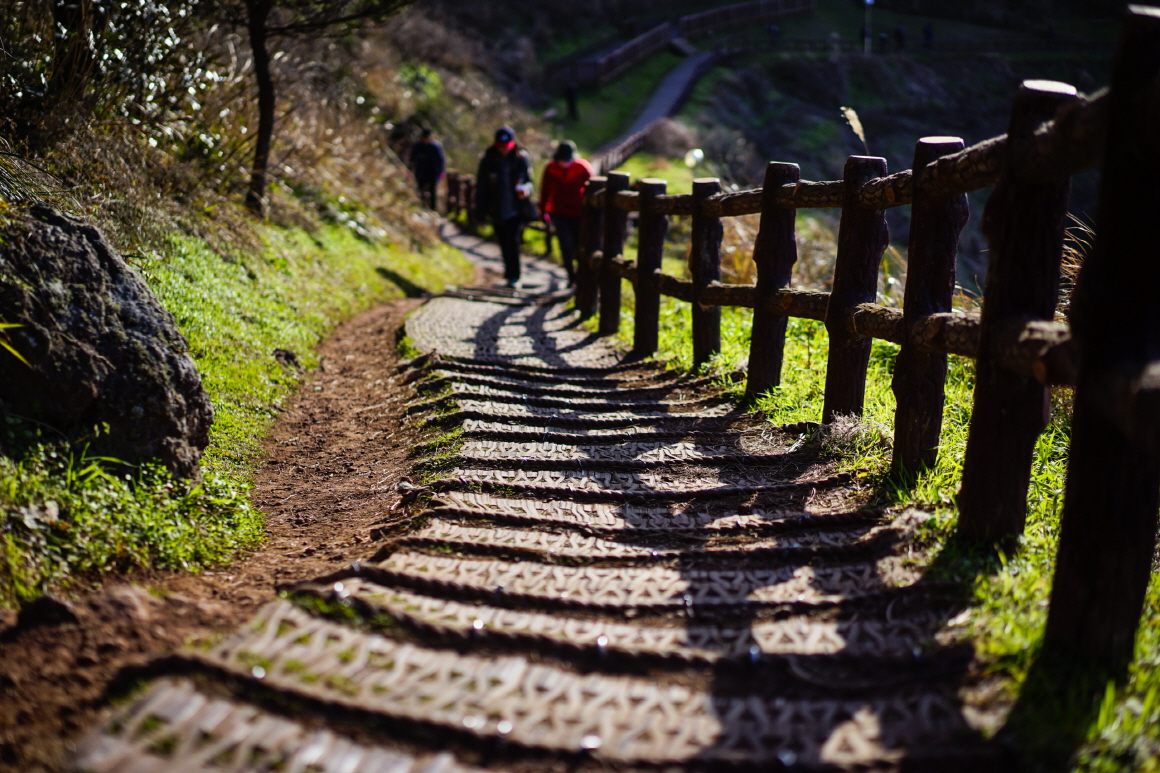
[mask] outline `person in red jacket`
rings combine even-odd
[[[553,160],[545,167],[542,177],[540,196],[540,209],[545,218],[549,218],[558,238],[561,252],[570,283],[574,283],[574,272],[573,261],[578,237],[583,195],[587,182],[594,174],[590,164],[578,156],[575,143],[565,140],[558,147],[553,156]]]

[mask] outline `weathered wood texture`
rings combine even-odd
[[[857,206],[856,200],[858,191],[868,180],[885,175],[887,167],[885,159],[852,155],[847,161],[844,172],[844,204],[840,223],[834,277],[826,317],[826,326],[830,341],[822,422],[829,423],[838,415],[862,415],[866,377],[872,341],[849,331],[846,327],[848,312],[860,304],[874,302],[877,290],[878,268],[889,239],[887,224],[882,210]]]
[[[460,184],[459,173],[455,171],[448,171],[446,175],[446,185],[447,193],[445,201],[446,205],[445,213],[450,218],[457,217],[461,210],[460,197]]]
[[[592,270],[589,259],[593,253],[602,250],[604,214],[603,208],[587,205],[583,210],[579,239],[580,260],[577,271],[575,303],[581,317],[586,320],[596,314],[599,294],[599,275]],[[586,188],[590,195],[601,192],[608,182],[605,177],[598,176],[590,179]]]
[[[777,292],[789,284],[797,257],[795,222],[796,211],[779,207],[774,194],[781,186],[796,183],[800,177],[800,169],[797,165],[773,162],[767,165],[763,191],[768,192],[761,216],[760,228],[754,248],[754,258],[757,274],[755,307],[752,326],[746,394],[746,400],[752,400],[780,383],[786,330],[788,319],[785,315],[771,313],[767,305]]]
[[[654,283],[637,281],[635,285],[635,316],[633,353],[637,356],[644,357],[656,353],[659,337],[660,294]],[[637,225],[638,237],[637,271],[639,276],[650,276],[661,268],[665,237],[668,229],[668,216],[649,212],[646,206],[642,211]],[[648,178],[640,181],[640,200],[646,204],[666,192],[666,181]]]
[[[605,209],[603,229],[603,252],[607,259],[621,255],[627,231],[627,212],[616,208],[613,203],[616,194],[627,189],[631,183],[631,177],[625,172],[612,172],[607,175],[607,184],[605,190],[609,201]],[[603,336],[615,334],[619,329],[621,297],[621,278],[608,268],[607,260],[599,275],[599,306],[600,314],[598,332]]]
[[[965,144],[959,138],[927,137],[917,143],[913,167],[917,174],[915,199],[912,204],[911,224],[904,303],[904,326],[910,328],[921,316],[950,312],[955,283],[955,265],[959,235],[967,221],[969,212],[965,193],[950,198],[926,195],[921,184],[928,164],[938,158],[961,150]],[[948,355],[917,346],[905,335],[895,363],[892,386],[896,404],[892,473],[897,476],[910,476],[926,468],[932,468],[937,459],[944,403]]]
[[[702,304],[702,289],[710,283],[720,281],[720,246],[723,235],[723,227],[719,218],[702,214],[694,214],[692,221],[691,246],[689,269],[694,287],[694,299],[692,306],[693,363],[695,367],[708,362],[712,356],[721,350],[721,312],[719,306],[707,306]],[[715,178],[698,178],[693,181],[693,197],[698,201],[721,192],[721,182]]]
[[[1137,628],[1152,567],[1160,496],[1160,458],[1157,447],[1136,434],[1140,430],[1156,431],[1157,359],[1160,341],[1160,317],[1156,312],[1155,289],[1160,286],[1160,251],[1154,225],[1160,205],[1160,145],[1156,131],[1160,117],[1160,9],[1133,5],[1126,13],[1124,33],[1113,70],[1108,138],[1093,252],[1085,262],[1073,299],[1072,318],[1081,358],[1072,425],[1072,438],[1057,565],[1043,648],[1043,656],[1091,665],[1122,677],[1133,655]],[[1134,383],[1134,394],[1115,394],[1107,385],[1126,378]]]
[[[989,247],[989,263],[981,325],[973,409],[958,502],[960,509],[957,533],[967,539],[989,543],[1013,541],[1024,528],[1034,445],[1050,416],[1050,390],[1034,377],[1014,372],[999,362],[997,347],[1003,328],[1013,320],[1051,320],[1055,310],[1070,179],[1066,174],[1050,179],[1023,176],[1019,164],[1025,146],[1033,141],[1035,129],[1061,106],[1076,100],[1074,87],[1054,82],[1028,80],[1021,85],[1015,100],[1008,137],[1005,171],[988,200],[981,225]]]

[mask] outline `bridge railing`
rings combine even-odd
[[[601,57],[571,62],[559,67],[548,66],[553,80],[565,78],[581,86],[602,86],[615,79],[632,67],[665,48],[677,36],[691,36],[704,35],[749,24],[761,24],[809,12],[815,9],[816,0],[760,0],[756,2],[743,3],[679,18],[674,22],[665,22],[626,42]]]
[[[747,394],[755,397],[780,383],[787,317],[824,321],[830,341],[822,421],[862,412],[872,338],[900,344],[891,386],[897,398],[893,474],[910,477],[933,465],[938,454],[948,353],[977,359],[976,387],[959,499],[958,535],[974,540],[1009,545],[1023,532],[1034,445],[1047,423],[1051,385],[1074,385],[1073,435],[1057,568],[1044,648],[1121,671],[1129,661],[1151,568],[1160,495],[1160,318],[1154,298],[1160,285],[1160,256],[1153,225],[1160,208],[1160,143],[1152,133],[1160,107],[1160,9],[1132,7],[1128,12],[1110,90],[1086,98],[1064,83],[1026,80],[1015,97],[1008,133],[965,148],[958,137],[929,137],[918,140],[912,169],[888,175],[885,158],[850,157],[842,181],[803,182],[795,164],[770,163],[763,188],[727,194],[716,179],[695,179],[691,194],[669,195],[664,180],[644,179],[632,191],[628,175],[616,172],[590,181],[578,249],[577,306],[583,316],[599,315],[599,333],[610,335],[619,329],[622,280],[635,286],[634,353],[644,357],[657,351],[661,295],[691,303],[693,361],[701,365],[720,350],[721,306],[753,308]],[[1096,241],[1075,288],[1071,325],[1054,320],[1071,174],[1104,165]],[[788,289],[796,254],[795,211],[800,208],[832,208],[842,210],[831,293]],[[967,221],[966,193],[993,186],[981,225],[989,247],[989,268],[981,313],[957,313],[951,308],[958,234]],[[908,272],[903,309],[875,304],[881,256],[888,245],[885,209],[911,206]],[[721,284],[722,217],[760,213],[760,232],[752,249],[758,275],[754,285]],[[692,217],[689,280],[666,275],[660,267],[669,215]],[[629,212],[639,212],[637,259],[623,253]]]
[[[687,37],[707,35],[743,25],[762,24],[815,10],[815,0],[759,0],[755,2],[741,3],[681,17],[677,23],[677,30],[680,35]]]

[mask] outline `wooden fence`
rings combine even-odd
[[[667,22],[659,25],[599,58],[573,63],[569,68],[569,75],[575,83],[585,86],[602,86],[617,78],[633,66],[665,48],[673,38],[671,25]]]
[[[700,35],[748,24],[761,24],[815,10],[815,0],[758,0],[760,1],[733,5],[703,13],[682,17],[673,23],[662,23],[598,58],[572,62],[558,68],[549,67],[552,79],[565,78],[581,86],[602,86],[618,77],[633,66],[665,48],[678,35]]]
[[[1049,417],[1051,384],[1075,385],[1073,432],[1058,560],[1045,639],[1045,651],[1121,671],[1129,662],[1152,562],[1160,494],[1160,312],[1154,299],[1160,285],[1160,256],[1153,229],[1160,203],[1160,142],[1154,132],[1160,111],[1160,8],[1130,7],[1110,89],[1087,99],[1066,83],[1027,80],[1017,93],[1007,133],[965,149],[957,137],[926,137],[917,142],[913,169],[888,175],[884,158],[850,157],[842,181],[803,182],[795,164],[770,163],[762,189],[725,194],[716,178],[694,180],[692,194],[669,195],[664,180],[645,179],[631,189],[628,175],[616,172],[590,181],[578,250],[577,305],[583,315],[599,314],[599,332],[606,335],[618,331],[622,279],[635,287],[634,351],[641,357],[656,352],[661,295],[692,304],[692,358],[700,365],[720,349],[720,306],[740,306],[754,309],[747,392],[752,397],[780,383],[787,317],[824,321],[830,341],[822,422],[862,411],[872,338],[900,344],[891,386],[897,398],[893,472],[906,477],[934,464],[938,451],[948,353],[977,359],[976,387],[959,499],[958,535],[979,542],[1009,544],[1023,531],[1033,448]],[[1054,321],[1070,175],[1103,162],[1097,238],[1074,292],[1073,326]],[[787,290],[796,255],[795,209],[842,209],[831,293]],[[994,185],[982,219],[990,260],[982,314],[956,313],[951,307],[958,236],[967,219],[966,193]],[[888,240],[884,209],[911,205],[908,275],[902,310],[875,304],[879,268]],[[754,248],[756,285],[720,284],[721,218],[759,212],[762,220]],[[689,281],[660,272],[669,215],[692,217]],[[637,260],[623,256],[629,212],[639,212]]]
[[[746,25],[763,24],[795,15],[811,12],[815,9],[815,0],[759,0],[754,2],[736,4],[682,17],[677,21],[677,31],[681,36],[690,37],[709,35],[738,26]]]

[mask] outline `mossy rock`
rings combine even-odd
[[[89,454],[112,457],[130,464],[156,459],[184,478],[194,473],[208,440],[213,411],[186,343],[170,313],[164,309],[139,275],[107,244],[98,229],[39,204],[4,223],[0,251],[0,321],[20,325],[5,331],[9,342],[28,364],[0,348],[0,410],[48,425],[70,437],[78,437],[107,425],[90,443]]]

